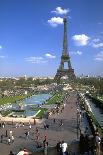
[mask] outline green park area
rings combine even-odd
[[[28,97],[32,96],[32,94],[27,94],[29,95],[21,95],[6,97],[8,96],[1,98],[0,99],[0,105],[3,105],[9,103],[16,103],[16,102],[24,99]],[[49,100],[47,100],[46,104],[56,104],[62,101],[64,96],[63,94],[56,93],[56,94],[52,96]]]
[[[48,105],[53,104],[57,104],[63,101],[64,95],[64,94],[57,93],[51,97],[47,102],[46,104]]]
[[[47,111],[49,109],[45,108],[41,108],[43,109],[39,109],[41,110],[36,116],[36,118],[41,118],[39,119],[43,118],[43,117]]]
[[[16,102],[24,99],[32,95],[30,94],[26,95],[21,95],[6,97],[8,96],[1,98],[0,99],[0,105],[3,105],[9,103],[16,103]]]
[[[35,107],[30,110],[34,111],[32,110],[36,111],[40,110],[40,111],[36,116],[37,118],[41,118],[44,117],[45,114],[48,110],[49,109],[45,107],[52,104],[53,105],[54,104],[58,104],[62,103],[64,96],[64,94],[60,93],[56,93],[54,94],[53,95],[53,96],[47,100],[46,99],[45,106],[44,108],[39,107]],[[27,94],[29,95],[22,95],[14,96],[6,97],[8,96],[1,98],[0,99],[0,105],[4,105],[9,103],[13,104],[11,103],[18,103],[16,102],[24,99],[30,96],[32,96],[32,94]],[[3,116],[7,116],[8,114],[12,113],[12,110],[4,110],[1,112]]]

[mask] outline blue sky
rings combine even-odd
[[[82,74],[87,75],[99,75],[103,76],[103,14],[103,0],[0,0],[0,76],[21,76],[25,75],[30,76],[54,76],[60,63],[60,58],[62,53],[63,37],[63,17],[66,15],[68,19],[68,41],[69,49],[68,49],[71,59],[71,63],[77,76]]]

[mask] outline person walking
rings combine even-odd
[[[14,136],[12,134],[11,140],[13,144],[14,141]]]
[[[3,135],[1,135],[1,144],[3,140]]]
[[[25,132],[26,138],[27,140],[29,137],[29,131],[27,131]]]
[[[40,134],[38,128],[36,131],[36,140],[39,140]]]
[[[46,131],[47,126],[45,122],[44,123],[44,128]]]
[[[63,124],[62,118],[60,121],[60,126],[64,125]]]
[[[23,152],[24,150],[24,154],[22,155],[29,155],[29,154],[28,150],[24,148]]]
[[[85,150],[85,138],[83,133],[80,134],[79,149],[81,154],[84,154]]]
[[[44,155],[47,155],[48,147],[48,142],[44,142]]]
[[[62,151],[62,155],[67,155],[68,154],[67,149],[67,142],[66,144],[63,140],[61,146]]]
[[[6,138],[8,136],[7,131],[6,129]]]
[[[10,131],[10,137],[12,137],[12,133],[13,133],[11,129]]]
[[[53,122],[55,125],[55,119],[54,117]]]
[[[95,137],[96,147],[96,154],[99,155],[100,155],[100,147],[101,139],[99,134],[97,133]]]
[[[8,143],[10,146],[11,141],[10,136],[8,139]]]
[[[14,155],[12,151],[10,151],[9,155]]]
[[[61,145],[62,145],[61,141],[58,141],[58,142],[56,146],[57,153],[59,153],[59,155],[62,155],[62,150]]]
[[[29,126],[29,129],[31,129],[31,123]]]
[[[2,123],[2,128],[5,128],[5,122]]]
[[[47,155],[48,143],[46,134],[45,137],[43,141],[44,151],[44,155]]]

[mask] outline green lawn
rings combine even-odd
[[[35,116],[38,118],[42,118],[43,117],[45,113],[48,109],[44,108],[39,109],[42,110]]]
[[[0,105],[6,104],[9,103],[14,103],[19,100],[22,100],[31,95],[32,94],[27,94],[29,95],[23,95],[13,96],[0,98]]]
[[[46,104],[48,105],[52,104],[56,104],[62,101],[64,96],[60,94],[56,94],[48,100]]]

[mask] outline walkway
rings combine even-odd
[[[6,127],[0,129],[0,137],[2,133],[4,136],[5,134],[6,130],[8,130],[8,137],[9,135],[9,130],[11,130],[13,131],[14,139],[15,137],[14,143],[13,143],[9,145],[7,143],[7,137],[3,136],[3,143],[0,143],[0,155],[8,155],[11,149],[14,153],[17,153],[19,151],[20,147],[21,149],[26,148],[30,151],[35,151],[37,150],[36,145],[36,136],[35,131],[36,133],[36,128],[37,126],[40,134],[39,139],[39,143],[43,144],[42,143],[43,141],[46,134],[46,136],[50,147],[54,147],[60,139],[61,142],[63,140],[69,144],[72,142],[75,142],[77,139],[77,103],[76,105],[77,100],[77,96],[75,92],[73,94],[72,92],[65,103],[65,106],[63,111],[58,114],[57,113],[50,116],[48,119],[44,120],[46,124],[50,125],[49,126],[49,129],[44,130],[44,123],[38,124],[34,126],[33,124],[31,129],[29,129],[29,124],[26,124],[23,128],[23,126],[16,128],[15,129],[15,125],[6,125]],[[28,131],[29,131],[30,134],[28,139],[26,139],[25,132]],[[87,122],[81,124],[82,129],[84,129],[86,125],[87,127]],[[64,125],[59,125],[61,124],[61,119],[63,124]],[[53,121],[55,117],[55,124]],[[73,149],[73,151],[78,151],[75,149]],[[84,120],[82,121],[84,122]]]

